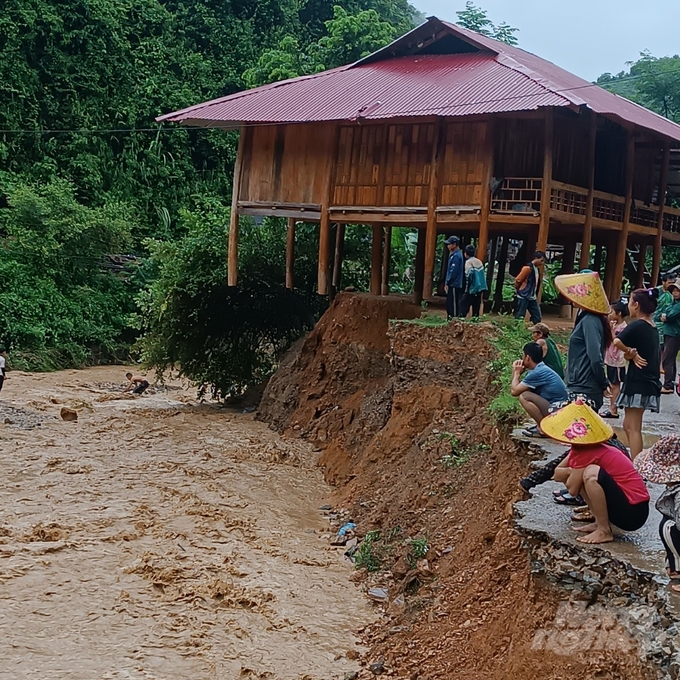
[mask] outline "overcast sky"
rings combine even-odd
[[[592,81],[605,72],[617,73],[625,69],[626,62],[636,60],[641,51],[649,49],[654,56],[670,56],[680,53],[680,0],[573,0],[557,2],[553,0],[475,0],[474,4],[487,10],[490,19],[497,24],[504,21],[518,29],[519,46],[580,76]],[[441,19],[456,22],[456,11],[465,7],[465,0],[411,0],[416,7],[427,16],[435,15]]]

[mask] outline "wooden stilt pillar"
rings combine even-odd
[[[345,224],[337,224],[336,239],[333,270],[332,285],[336,292],[340,287],[341,282],[342,266],[344,254]]]
[[[423,297],[427,300],[432,297],[433,275],[437,236],[437,218],[436,211],[438,199],[439,152],[443,127],[440,120],[436,126],[430,169],[430,181],[428,197],[427,223],[426,234]]]
[[[391,258],[391,250],[392,228],[391,226],[387,226],[384,231],[384,242],[382,266],[381,295],[389,295],[389,282]]]
[[[584,269],[588,268],[590,260],[590,248],[592,241],[592,232],[594,208],[594,192],[595,170],[596,146],[597,124],[597,114],[593,111],[590,112],[590,132],[589,136],[588,169],[589,173],[588,180],[588,194],[587,198],[585,220],[581,244],[581,251],[579,263],[579,269]]]
[[[330,218],[328,209],[322,207],[319,234],[318,273],[318,294],[323,296],[330,295],[330,259],[331,227]]]
[[[420,305],[423,299],[424,274],[425,254],[425,241],[426,233],[424,229],[417,229],[417,240],[415,260],[414,289],[414,302],[416,305]]]
[[[503,286],[505,279],[509,245],[509,239],[505,235],[501,240],[501,248],[499,258],[495,292],[494,293],[494,299],[493,310],[498,311],[502,307],[503,299]]]
[[[657,231],[654,243],[651,285],[656,287],[659,283],[662,244],[663,240],[663,228],[667,186],[670,157],[670,142],[665,142],[664,149],[660,171],[660,178],[657,201],[658,205]]]
[[[489,236],[489,219],[491,204],[491,194],[490,185],[492,180],[494,167],[494,143],[495,119],[491,118],[488,122],[486,128],[486,132],[484,154],[484,159],[485,167],[482,182],[480,202],[480,218],[479,237],[477,247],[477,256],[482,262],[486,261]]]
[[[596,245],[595,248],[594,261],[593,266],[593,270],[601,274],[602,276],[602,265],[603,245]],[[584,267],[582,266],[581,268],[588,268],[587,265]]]
[[[486,278],[488,291],[486,296],[490,299],[492,296],[491,294],[497,253],[498,241],[499,241],[498,237],[494,237],[491,241],[491,249],[490,247]]]
[[[370,292],[374,295],[381,295],[382,252],[383,230],[382,226],[374,224],[372,227],[372,247],[371,270],[371,275]]]
[[[545,133],[544,156],[542,186],[541,197],[541,208],[538,235],[536,249],[545,251],[548,243],[549,233],[551,201],[552,170],[553,162],[553,139],[554,135],[553,112],[552,108],[548,108],[545,113]],[[533,253],[529,252],[527,257],[531,259]]]
[[[237,286],[238,280],[238,257],[239,223],[238,206],[243,162],[243,158],[247,135],[249,134],[249,128],[243,127],[240,132],[237,156],[234,171],[228,242],[228,263],[227,270],[228,286],[233,287]]]
[[[636,276],[635,287],[640,288],[644,287],[644,276],[646,268],[646,261],[647,243],[639,243],[639,249],[638,256],[636,266],[637,278]]]
[[[612,298],[612,291],[613,285],[612,281],[615,274],[617,251],[617,244],[616,237],[608,239],[606,250],[606,258],[603,283],[606,294],[611,301],[615,301],[616,298]]]
[[[619,237],[616,259],[614,270],[608,291],[609,299],[614,300],[618,299],[621,292],[628,241],[633,197],[634,168],[635,156],[635,137],[633,131],[628,131],[627,136],[626,170],[625,189],[625,198],[622,230]]]
[[[296,220],[293,218],[288,218],[287,238],[286,247],[286,288],[293,290],[294,288],[294,258],[295,240]]]
[[[574,272],[574,263],[577,243],[576,239],[569,239],[564,247],[562,265],[560,273],[565,274]]]

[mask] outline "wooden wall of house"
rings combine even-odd
[[[437,127],[434,123],[401,123],[397,124],[370,124],[341,126],[340,130],[331,204],[339,206],[427,206],[433,148]]]
[[[485,121],[450,123],[446,125],[443,137],[445,145],[440,163],[440,186],[439,205],[446,206],[471,205],[480,205],[485,162],[484,154],[488,125]]]
[[[255,201],[301,204],[321,204],[328,179],[328,174],[334,146],[335,124],[300,124],[293,125],[259,126],[248,129],[244,151],[241,183],[239,199],[243,201]]]
[[[502,118],[497,121],[495,136],[494,167],[494,177],[502,177],[541,178],[543,174],[543,163],[545,124],[542,119],[510,119]]]
[[[479,205],[484,165],[483,152],[488,125],[484,122],[471,122],[445,123],[440,127],[435,123],[376,124],[345,126],[340,127],[338,154],[334,180],[332,204],[339,206],[391,206],[425,207],[428,201],[432,156],[437,136],[441,135],[439,186],[438,205]]]
[[[584,188],[588,188],[589,176],[589,122],[584,116],[564,114],[556,114],[554,118],[553,169],[553,177],[556,181],[574,185]]]

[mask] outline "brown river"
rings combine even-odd
[[[353,569],[340,550],[329,546],[329,524],[320,509],[331,493],[316,465],[316,455],[307,443],[278,436],[248,414],[196,402],[194,390],[178,382],[138,398],[120,394],[126,367],[103,367],[38,375],[10,372],[0,395],[0,599],[0,679],[136,680],[277,678],[317,680],[339,678],[358,667],[344,655],[358,648],[357,632],[374,617],[362,593],[348,580]],[[78,410],[78,422],[64,422],[59,415],[63,406]]]

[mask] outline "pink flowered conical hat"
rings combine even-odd
[[[588,311],[600,314],[609,314],[610,306],[598,272],[582,272],[584,273],[557,275],[554,281],[556,287],[561,294],[576,306]]]
[[[601,443],[612,437],[613,431],[610,425],[605,421],[592,409],[581,401],[576,401],[545,417],[540,424],[541,430],[551,438],[569,444],[584,445]]]
[[[659,439],[650,449],[642,452],[635,458],[634,463],[636,469],[643,478],[651,482],[661,484],[680,483],[680,435],[668,435]]]

